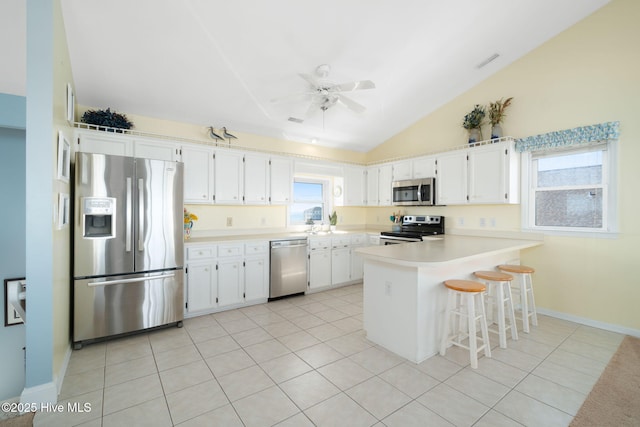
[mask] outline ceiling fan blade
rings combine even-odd
[[[361,81],[357,81],[344,83],[336,85],[331,88],[333,90],[342,92],[360,90],[370,89],[374,89],[375,85],[372,81],[368,80],[363,80]]]
[[[309,99],[316,92],[299,92],[301,93],[296,93],[276,98],[270,100],[271,103],[284,103],[301,101],[305,101]]]
[[[319,86],[317,81],[312,75],[300,73],[298,75],[303,79],[308,82],[311,86],[315,88],[315,87]]]
[[[307,110],[304,115],[305,118],[307,119],[312,117],[316,112],[320,110],[320,108],[318,104],[314,102],[312,102],[309,106]]]
[[[338,103],[342,104],[343,105],[349,109],[357,113],[362,113],[367,109],[364,106],[341,94],[336,94]]]

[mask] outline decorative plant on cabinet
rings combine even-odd
[[[501,125],[502,122],[506,116],[505,111],[510,105],[513,98],[514,97],[510,97],[505,100],[501,99],[496,101],[489,104],[489,120],[491,124],[491,139],[497,139],[503,136],[503,133]]]

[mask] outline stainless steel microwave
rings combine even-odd
[[[394,181],[392,184],[393,205],[410,206],[430,206],[436,204],[435,195],[435,178],[422,178],[421,179]]]

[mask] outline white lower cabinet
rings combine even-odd
[[[351,281],[350,280],[351,271],[350,254],[351,251],[349,247],[344,247],[340,248],[332,248],[331,277],[331,284],[335,285]]]
[[[268,298],[269,284],[269,273],[268,258],[260,257],[257,258],[253,257],[245,259],[245,265],[244,269],[245,275],[245,293],[244,297],[245,301],[250,301],[260,299]]]
[[[332,285],[332,269],[331,248],[326,248],[328,249],[311,250],[309,256],[309,289],[312,290],[323,288]]]
[[[243,263],[243,259],[220,259],[218,262],[218,304],[220,307],[239,304],[244,301],[243,292],[244,288],[243,284],[244,275],[242,271]]]
[[[309,290],[313,291],[351,283],[362,280],[363,274],[363,259],[355,253],[355,248],[367,245],[367,236],[363,234],[354,234],[329,237],[310,237],[309,242]]]
[[[217,274],[215,260],[210,261],[187,263],[186,285],[187,289],[186,303],[186,308],[187,312],[196,312],[210,309],[217,306]]]
[[[313,236],[308,239],[309,254],[308,277],[308,285],[310,290],[315,290],[331,286],[332,280],[331,237],[315,237]]]
[[[244,279],[244,300],[247,302],[258,300],[261,302],[269,296],[269,241],[261,241],[259,242],[252,242],[245,244]]]
[[[336,285],[350,281],[351,270],[350,253],[350,236],[344,235],[339,237],[337,236],[332,238],[332,253],[331,276],[331,284]]]
[[[267,301],[269,277],[268,264],[268,241],[251,241],[253,242],[212,245],[187,245],[186,256],[186,316],[198,315]]]

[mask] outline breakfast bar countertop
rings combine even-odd
[[[366,258],[400,265],[417,267],[433,265],[442,265],[447,263],[476,258],[508,251],[519,250],[535,247],[543,244],[542,240],[536,240],[458,235],[440,235],[442,236],[426,237],[423,242],[414,242],[382,246],[374,246],[359,248],[355,252]]]

